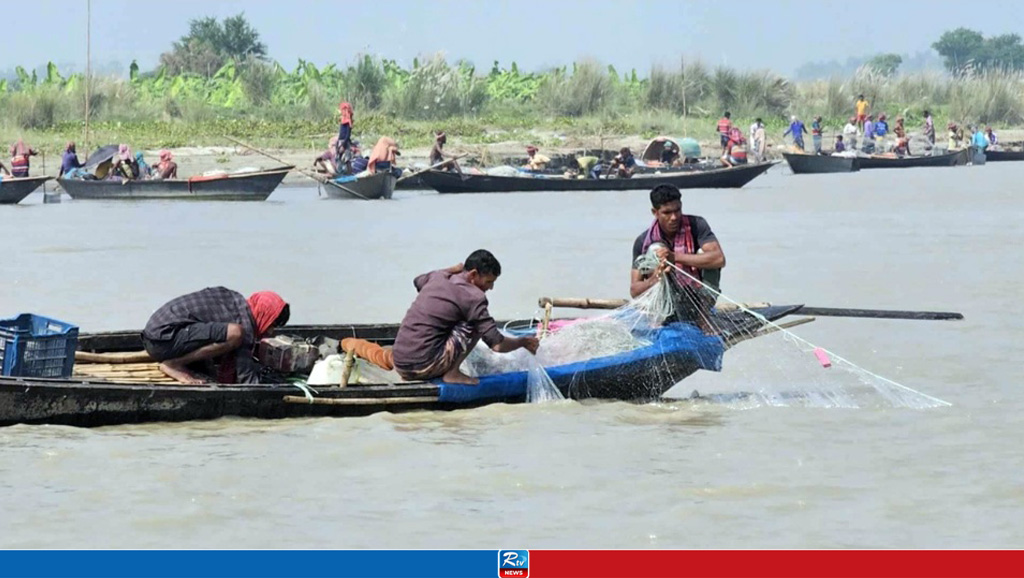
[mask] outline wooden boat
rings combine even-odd
[[[945,167],[966,165],[969,158],[969,149],[963,149],[958,151],[932,156],[885,157],[879,156],[859,157],[860,169],[910,168],[917,167]]]
[[[860,170],[859,159],[855,157],[786,153],[782,153],[794,174],[839,173],[854,172]]]
[[[0,181],[0,204],[17,204],[47,181],[53,178],[49,176],[38,176],[36,177],[14,178],[5,178]]]
[[[516,403],[525,401],[528,377],[526,371],[482,377],[479,386],[469,386],[430,382],[398,382],[397,377],[361,362],[367,376],[346,386],[316,386],[307,393],[290,384],[188,386],[153,377],[154,363],[150,368],[123,372],[124,377],[97,377],[88,364],[78,364],[71,379],[0,377],[0,425],[25,424],[59,424],[86,427],[148,422],[203,420],[231,416],[267,419],[279,418],[364,415],[381,411],[444,410],[472,407],[499,402]],[[717,312],[716,324],[724,329],[720,336],[707,336],[690,324],[674,323],[659,329],[650,346],[628,352],[545,369],[564,396],[574,399],[597,398],[642,402],[660,398],[669,388],[700,369],[719,371],[724,351],[743,339],[770,332],[758,318],[738,310]],[[323,336],[337,339],[356,336],[385,346],[393,343],[399,326],[387,325],[290,326],[285,333],[301,337]],[[103,353],[141,350],[140,331],[80,335],[79,347],[82,352]],[[773,321],[800,310],[797,306],[762,306],[755,310]]]
[[[1018,161],[1024,161],[1024,150],[1018,151],[994,150],[988,149],[985,153],[987,162]]]
[[[59,179],[58,183],[74,200],[166,200],[261,201],[266,200],[279,185],[293,166],[286,166],[258,172],[192,177],[188,179],[156,180],[133,180],[125,181],[99,180]]]
[[[388,171],[383,171],[362,177],[342,177],[325,181],[323,189],[329,199],[353,199],[366,200],[391,199],[398,179]]]
[[[752,180],[768,171],[775,163],[762,163],[710,170],[638,175],[628,179],[611,178],[605,179],[570,179],[545,175],[512,177],[450,173],[439,171],[429,171],[422,175],[423,181],[441,193],[546,192],[629,190],[649,190],[661,184],[670,184],[682,189],[707,188],[741,188]]]

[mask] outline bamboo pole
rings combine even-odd
[[[85,107],[85,152],[88,156],[90,149],[90,123],[91,89],[91,0],[87,0],[87,56],[86,79],[86,88],[85,92],[86,96]]]
[[[154,361],[147,352],[143,351],[139,352],[126,352],[96,353],[80,351],[75,351],[75,363],[108,363],[113,364],[150,362]]]
[[[438,396],[403,397],[359,398],[314,398],[311,400],[303,396],[284,396],[282,400],[286,403],[313,405],[324,405],[353,406],[410,404],[415,404],[436,403],[440,401]]]

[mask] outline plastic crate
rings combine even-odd
[[[74,355],[77,348],[79,330],[77,326],[62,321],[27,313],[12,319],[0,320],[0,367],[4,376],[56,378],[67,378],[71,376],[74,364]]]

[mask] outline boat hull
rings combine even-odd
[[[969,149],[965,149],[955,152],[931,156],[896,158],[874,157],[859,157],[860,169],[914,168],[919,167],[946,167],[966,165],[969,158]]]
[[[987,150],[985,154],[987,162],[1023,161],[1024,161],[1024,151],[1003,151]]]
[[[41,176],[37,177],[17,178],[6,178],[0,181],[0,204],[16,204],[22,201],[26,197],[40,187],[43,183],[52,178],[48,176]]]
[[[429,171],[422,175],[423,181],[442,194],[461,193],[540,192],[600,191],[619,190],[649,190],[661,184],[669,184],[682,189],[705,188],[741,188],[752,180],[768,171],[775,163],[763,163],[703,171],[684,171],[651,175],[640,175],[627,179],[574,179],[535,177],[511,177],[462,174],[439,171]]]
[[[323,189],[327,197],[331,199],[358,200],[368,200],[391,199],[397,183],[397,178],[389,172],[382,172],[342,183],[329,181],[324,184]]]
[[[859,159],[855,157],[841,157],[821,155],[782,153],[785,159],[794,174],[846,173],[858,171],[860,167]]]
[[[124,181],[60,179],[58,184],[75,200],[195,200],[218,201],[265,201],[278,186],[293,167],[283,167],[256,173],[247,173],[210,177],[197,177],[181,180],[138,180]]]
[[[206,420],[232,416],[264,419],[360,416],[382,411],[443,410],[473,407],[499,402],[518,403],[526,401],[527,372],[518,372],[482,377],[479,387],[427,382],[374,383],[344,386],[317,386],[310,401],[299,388],[289,384],[188,386],[170,383],[118,383],[95,378],[49,379],[0,377],[0,426],[19,424],[55,424],[90,427],[137,423]],[[699,369],[718,370],[731,335],[761,327],[761,320],[738,312],[720,314],[720,326],[727,329],[719,336],[705,336],[693,327],[683,324],[662,329],[662,337],[645,349],[548,368],[551,379],[567,399],[593,398],[639,402],[655,399]],[[384,345],[392,345],[399,329],[397,324],[373,325],[288,326],[286,334],[301,337],[330,337],[336,339],[355,336]],[[142,347],[139,331],[79,335],[79,350],[100,353],[115,351],[139,351]],[[767,319],[776,319],[799,310],[800,305],[757,309]]]

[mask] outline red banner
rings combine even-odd
[[[941,578],[979,577],[1008,578],[1024,576],[1024,551],[900,551],[896,550],[758,551],[637,551],[576,551],[530,550],[530,578],[619,578],[623,577],[656,578],[688,577],[721,578],[763,577],[770,578],[851,578],[874,577]]]

